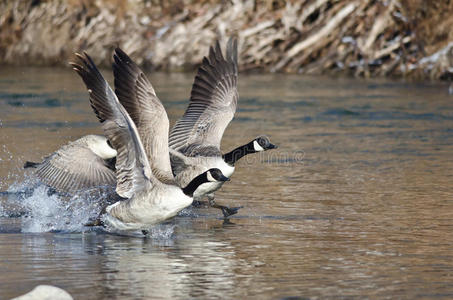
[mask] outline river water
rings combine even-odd
[[[216,193],[217,202],[229,206],[245,206],[228,222],[223,222],[220,212],[211,208],[189,209],[169,223],[156,227],[148,237],[116,235],[84,228],[80,223],[88,217],[86,202],[73,199],[69,202],[47,194],[46,189],[34,180],[32,173],[21,169],[25,160],[37,161],[62,145],[85,134],[102,132],[90,107],[83,83],[70,68],[1,68],[0,72],[0,187],[3,192],[0,204],[0,299],[7,299],[25,293],[38,284],[52,284],[67,290],[76,299],[244,299],[281,299],[293,296],[312,299],[341,298],[453,298],[453,97],[448,95],[446,83],[409,83],[401,81],[343,79],[281,75],[240,75],[240,100],[237,114],[225,133],[221,146],[225,152],[261,134],[267,134],[279,148],[260,155],[251,155],[239,163],[231,181]],[[194,74],[151,74],[150,78],[173,123],[185,110]],[[111,81],[111,70],[103,70],[106,77]],[[16,194],[30,187],[27,194]]]

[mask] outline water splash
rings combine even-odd
[[[23,208],[28,212],[22,218],[22,232],[46,232],[50,231],[63,230],[66,217],[66,212],[62,203],[56,194],[49,196],[47,187],[41,186],[34,190],[32,195],[24,199],[23,204]]]
[[[57,194],[46,186],[38,183],[35,179],[27,180],[12,185],[8,188],[7,197],[4,201],[0,202],[0,217],[20,218],[21,222],[21,232],[28,233],[53,232],[82,232],[91,231],[91,228],[83,225],[98,217],[99,213],[102,209],[109,201],[111,194],[111,190],[107,189],[95,189],[85,191],[73,196],[66,196]],[[156,225],[150,228],[145,236],[159,242],[166,241],[171,241],[174,235],[176,225],[171,222],[169,223]],[[112,228],[104,228],[104,232],[134,237],[144,237],[143,231],[119,232]]]
[[[9,218],[20,219],[20,227],[16,229],[26,233],[56,232],[74,233],[92,231],[94,228],[83,225],[97,218],[102,210],[106,205],[111,204],[114,199],[111,188],[105,187],[90,189],[92,190],[81,191],[75,195],[62,195],[57,193],[53,190],[40,182],[35,176],[30,176],[24,179],[18,179],[0,194],[0,217],[5,218]],[[175,230],[176,225],[169,223],[152,226],[145,236],[159,242],[172,240]],[[103,228],[101,231],[122,235],[140,237],[145,237],[141,230],[134,232],[118,232],[111,228]],[[182,212],[182,216],[188,216],[193,217],[197,214],[189,208]],[[9,176],[16,178],[12,171]]]
[[[87,229],[84,225],[91,219],[95,218],[101,209],[99,201],[93,196],[84,194],[71,197],[63,197],[56,194],[49,195],[48,187],[40,186],[34,190],[30,197],[25,198],[23,202],[23,209],[27,212],[22,218],[22,232],[46,232],[53,231],[76,232],[85,232]]]
[[[168,240],[172,238],[174,234],[176,225],[174,224],[162,224],[152,227],[149,234],[153,239],[158,240]]]
[[[11,185],[7,191],[7,198],[0,202],[0,215],[4,217],[17,218],[21,218],[21,232],[84,232],[91,229],[83,225],[89,221],[97,217],[102,208],[108,201],[110,194],[106,189],[99,189],[86,191],[74,196],[66,196],[57,194],[42,184],[36,184],[36,180],[34,181],[27,180],[22,182]],[[29,185],[32,181],[35,185]]]
[[[26,233],[55,232],[82,232],[93,231],[92,227],[83,226],[88,222],[97,218],[103,207],[109,204],[112,194],[112,190],[107,188],[98,188],[81,192],[73,196],[67,196],[58,194],[48,187],[42,184],[35,177],[31,177],[15,183],[8,187],[7,191],[2,193],[4,197],[0,203],[0,217],[9,218],[19,218],[21,221],[20,231]],[[146,234],[147,237],[158,243],[169,243],[173,239],[176,225],[173,222],[156,225],[150,228]],[[105,228],[101,231],[122,235],[134,237],[145,237],[141,230],[133,232],[119,232],[111,228]],[[194,214],[189,209],[188,214]]]
[[[13,171],[9,172],[6,176],[0,179],[0,190],[4,190],[10,182],[16,182],[20,181],[23,177],[23,173],[17,171],[14,166],[21,165],[21,160],[22,158],[18,156],[14,156],[13,154],[7,146],[5,143],[0,149],[0,163],[2,166],[6,166],[11,169],[14,169],[14,173]]]
[[[195,211],[193,206],[189,206],[185,208],[178,213],[178,216],[185,217],[189,217],[194,218],[199,217],[199,214],[196,210]]]

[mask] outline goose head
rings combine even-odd
[[[224,175],[220,169],[216,168],[212,168],[205,172],[206,174],[207,183],[208,182],[222,182],[229,181],[230,179]]]
[[[278,148],[276,145],[272,144],[267,136],[259,136],[253,140],[253,147],[255,152],[259,152]]]

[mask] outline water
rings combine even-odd
[[[26,292],[39,284],[51,284],[64,288],[77,299],[159,299],[216,298],[227,299],[254,298],[281,299],[292,296],[311,298],[453,298],[453,98],[447,94],[447,85],[443,83],[409,83],[400,81],[339,79],[280,75],[241,75],[239,110],[224,136],[222,148],[228,150],[260,134],[266,134],[279,146],[278,150],[248,157],[239,163],[231,181],[216,194],[219,203],[231,206],[245,206],[227,223],[215,209],[192,209],[168,223],[155,228],[148,237],[114,235],[88,230],[80,225],[93,209],[81,199],[72,199],[70,203],[48,194],[43,186],[26,196],[2,196],[0,204],[0,299],[7,299]],[[34,184],[31,174],[20,169],[25,160],[37,161],[68,141],[89,133],[102,133],[88,104],[86,92],[80,79],[70,69],[44,69],[0,68],[0,118],[1,122],[0,189],[14,191]],[[171,123],[184,112],[193,78],[191,74],[152,74],[150,79],[168,111]],[[103,73],[111,80],[109,69]]]

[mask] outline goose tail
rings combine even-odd
[[[39,163],[34,162],[26,161],[23,167],[26,168],[36,168],[41,164]]]

